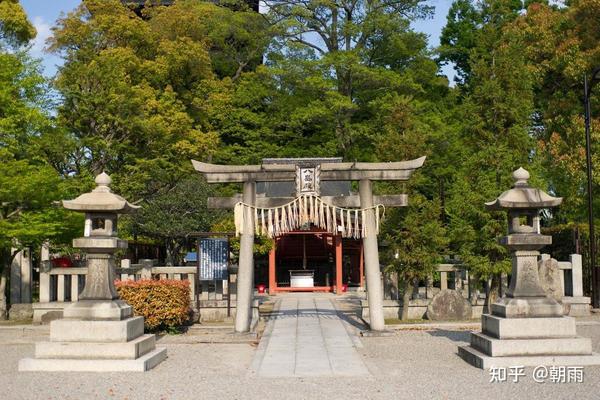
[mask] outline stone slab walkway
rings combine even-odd
[[[278,310],[268,323],[253,362],[253,371],[262,377],[321,377],[344,376],[366,376],[370,374],[347,331],[346,323],[336,310],[330,298],[298,295],[299,296],[281,296]]]

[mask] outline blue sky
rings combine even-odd
[[[36,28],[38,34],[33,43],[31,52],[34,57],[41,58],[44,69],[44,73],[48,76],[53,76],[56,71],[56,65],[60,65],[61,61],[58,57],[48,54],[43,51],[46,39],[51,36],[51,28],[62,13],[66,13],[74,9],[80,2],[80,0],[21,0],[21,3],[25,10],[30,20]]]
[[[75,8],[80,2],[80,0],[21,0],[21,3],[25,9],[31,21],[37,29],[38,35],[34,41],[32,48],[32,55],[42,59],[42,64],[44,68],[44,73],[48,76],[53,76],[56,71],[56,66],[60,65],[61,61],[58,57],[48,54],[43,51],[46,39],[51,35],[51,28],[62,13],[67,13]],[[435,15],[433,19],[418,21],[413,24],[414,29],[428,34],[430,39],[429,43],[433,48],[439,44],[439,36],[446,20],[446,15],[453,0],[429,0],[428,3],[435,7]],[[443,71],[451,80],[454,75],[452,67],[447,66]]]

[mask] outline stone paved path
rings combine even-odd
[[[269,321],[253,363],[253,368],[260,376],[271,377],[309,377],[332,376],[368,376],[369,372],[358,353],[342,319],[336,311],[331,299],[324,297],[301,296],[295,297],[281,296],[278,313]]]

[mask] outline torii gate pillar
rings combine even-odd
[[[373,234],[365,236],[363,240],[365,270],[369,309],[369,324],[372,331],[381,331],[385,329],[385,324],[383,310],[383,292],[380,271],[378,248],[374,210],[369,208],[365,213],[365,221],[367,232],[373,232]],[[372,182],[368,179],[363,179],[359,181],[359,188],[360,204],[361,208],[373,207],[373,201]]]
[[[254,243],[254,229],[250,229],[246,232],[242,232],[240,236],[240,244],[239,265],[237,279],[237,297],[235,327],[235,331],[239,333],[250,332],[251,316],[251,311],[253,299],[254,265],[253,247]],[[253,181],[248,181],[243,183],[243,202],[250,205],[254,205],[256,200],[256,183]],[[249,226],[254,226],[254,214],[247,208],[245,217],[246,221],[250,221]]]

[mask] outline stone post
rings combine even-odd
[[[140,278],[143,279],[152,279],[152,274],[153,260],[151,259],[144,259],[140,260],[142,267],[140,273]]]
[[[17,249],[11,247],[11,253],[18,253],[13,257],[10,269],[10,304],[17,304],[21,302],[20,300],[21,296],[20,292],[21,284],[21,257],[22,251],[17,252]]]
[[[121,269],[123,270],[127,270],[129,269],[131,265],[131,260],[129,259],[124,259],[121,259]],[[120,279],[122,281],[129,280],[129,271],[128,271],[125,273],[121,272]]]
[[[380,331],[385,329],[385,324],[383,310],[383,293],[380,275],[381,275],[380,269],[378,247],[374,210],[370,209],[365,212],[365,220],[363,223],[370,234],[363,238],[365,270],[369,309],[369,322],[371,330]],[[359,188],[360,204],[361,208],[367,208],[373,206],[372,182],[366,178],[359,181]]]
[[[40,267],[40,286],[39,290],[40,294],[40,298],[39,299],[40,303],[45,303],[50,302],[50,278],[49,269],[52,267],[49,265],[50,261],[50,245],[47,241],[43,243],[41,248]]]
[[[582,256],[579,254],[572,254],[570,257],[572,268],[572,292],[573,290],[572,297],[583,297],[583,286],[582,279],[583,281],[582,272]]]
[[[31,285],[32,287],[32,266],[31,251],[29,248],[22,251],[21,268],[21,303],[32,303]]]
[[[445,290],[448,289],[448,281],[447,272],[445,271],[441,271],[440,274],[440,288],[441,290]]]
[[[27,303],[31,303],[32,299],[31,297],[32,271],[31,254],[30,249],[26,248],[19,251],[13,259],[11,267],[11,304]],[[13,253],[17,249],[12,249]]]
[[[432,299],[433,297],[433,276],[429,275],[426,278],[426,298],[428,299]]]
[[[246,230],[241,233],[240,243],[239,266],[237,281],[237,295],[235,327],[235,331],[239,333],[249,332],[252,317],[251,310],[253,300],[254,284],[254,256],[253,252],[254,238],[254,213],[251,208],[245,207],[245,224]],[[256,184],[253,180],[243,183],[243,202],[251,205],[255,204],[256,196]]]
[[[453,273],[454,277],[454,289],[457,290],[461,290],[463,289],[462,270],[460,270],[457,268],[455,268]]]

